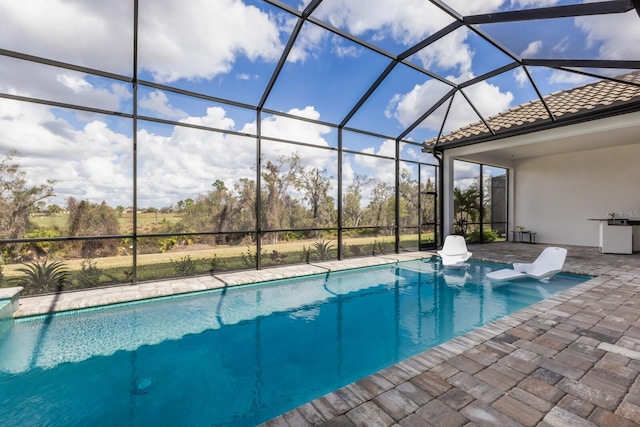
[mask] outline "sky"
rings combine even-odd
[[[255,137],[258,125],[255,110],[240,107],[259,105],[298,18],[261,0],[139,0],[138,66],[139,79],[233,101],[236,105],[211,102],[139,85],[137,111],[143,116],[230,131],[224,134],[142,120],[137,121],[137,191],[139,207],[163,207],[207,191],[216,179],[231,187],[240,177],[255,178]],[[113,79],[0,55],[0,92],[132,115],[134,108],[133,86],[125,80],[134,76],[133,2],[129,0],[98,2],[87,0],[0,0],[0,48],[115,74]],[[17,149],[19,162],[34,185],[55,178],[56,203],[63,205],[67,196],[115,205],[133,205],[133,121],[122,117],[0,98],[0,155]],[[264,105],[265,109],[326,123],[340,124],[391,60],[373,51],[336,35],[311,22],[305,22]],[[640,59],[640,22],[635,10],[624,14],[481,25],[477,28],[497,40],[516,57],[546,59]],[[400,63],[345,125],[389,137],[368,137],[345,131],[344,146],[351,151],[394,157],[395,141],[452,87]],[[396,56],[455,20],[426,0],[324,0],[311,16],[324,22]],[[513,61],[467,28],[461,28],[410,56],[407,61],[452,83],[462,83]],[[337,129],[326,125],[295,120],[265,112],[260,127],[264,136],[305,142],[307,147],[268,141],[262,143],[265,161],[298,151],[305,166],[325,169],[336,185],[336,152],[313,147],[337,147]],[[535,98],[535,91],[521,67],[466,88],[465,93],[485,118]],[[458,93],[407,134],[405,140],[419,142],[479,120],[477,114]],[[463,15],[582,3],[577,0],[445,0],[456,13]],[[379,182],[394,183],[394,170],[388,158],[349,155],[343,166],[345,187],[358,175],[375,176]],[[543,95],[594,81],[578,74],[531,67],[531,73]],[[401,153],[403,160],[434,162],[416,146],[404,144]],[[301,11],[309,1],[285,0],[290,7]],[[587,70],[612,76],[626,70]],[[456,178],[462,183],[471,172],[461,169]],[[418,172],[407,162],[404,166]]]

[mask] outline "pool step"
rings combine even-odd
[[[12,287],[10,288],[0,288],[0,333],[1,333],[9,329],[13,322],[13,317],[15,312],[19,306],[19,297],[20,293],[23,289],[23,287]]]
[[[501,289],[500,292],[504,292],[508,297],[510,301],[512,301],[529,305],[537,301],[539,301],[550,296],[548,293],[546,293],[543,287],[526,286],[514,286],[507,289]]]

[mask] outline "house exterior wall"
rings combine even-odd
[[[522,226],[537,233],[537,241],[542,243],[590,246],[598,246],[598,221],[588,221],[589,218],[606,218],[609,212],[615,211],[617,216],[626,217],[640,217],[640,143],[592,150],[530,158],[514,161],[514,193],[520,196],[513,199],[515,216],[513,226]]]

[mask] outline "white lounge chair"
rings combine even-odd
[[[491,272],[486,275],[487,278],[494,281],[505,281],[528,277],[538,279],[548,279],[562,270],[567,253],[567,249],[556,247],[548,247],[543,250],[533,263],[513,263],[513,269],[503,269]]]
[[[442,265],[446,267],[461,267],[471,257],[472,253],[468,251],[464,237],[459,235],[450,235],[446,237],[442,250],[436,251],[442,260]]]

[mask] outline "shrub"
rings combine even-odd
[[[222,271],[226,269],[226,263],[225,259],[221,258],[218,257],[217,254],[214,254],[213,258],[210,259],[210,272],[213,273],[218,271]]]
[[[376,239],[373,243],[371,247],[371,254],[375,256],[376,254],[376,250],[378,250],[380,254],[384,255],[384,242]]]
[[[97,285],[100,283],[100,276],[102,275],[102,271],[97,266],[97,262],[93,261],[89,258],[82,261],[81,266],[81,270],[78,276],[78,280],[81,287],[89,287]]]
[[[177,261],[169,260],[176,274],[180,276],[187,276],[195,274],[196,270],[196,264],[194,260],[188,255],[183,257]]]
[[[255,268],[257,264],[257,252],[253,251],[249,245],[247,245],[247,249],[246,253],[241,253],[243,263],[249,268]]]
[[[287,255],[280,252],[276,250],[273,250],[271,254],[269,256],[271,260],[272,261],[276,264],[280,263],[284,263],[284,259],[285,259]]]
[[[497,230],[483,230],[483,234],[484,242],[487,243],[495,241],[498,238],[499,234]],[[469,234],[468,239],[469,242],[480,242],[480,230],[474,230]]]

